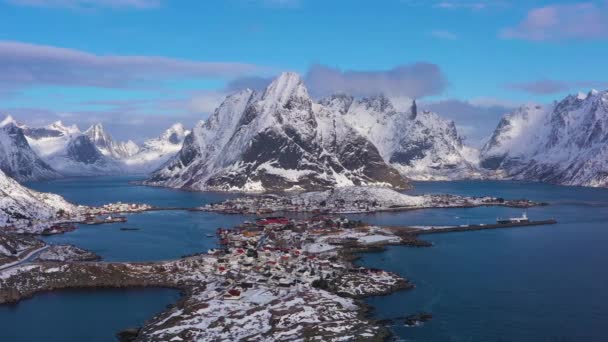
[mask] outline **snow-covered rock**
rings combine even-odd
[[[424,196],[413,196],[404,194],[388,188],[376,187],[355,187],[343,187],[324,191],[310,192],[295,195],[290,198],[291,202],[296,203],[312,204],[324,202],[329,204],[339,202],[348,207],[356,207],[355,203],[363,202],[370,203],[374,203],[379,207],[387,208],[394,207],[414,207],[426,205],[430,203],[429,198]]]
[[[0,169],[8,175],[19,181],[29,181],[56,178],[60,176],[57,172],[37,155],[31,147],[25,137],[23,126],[19,125],[10,115],[0,123]]]
[[[47,221],[57,217],[58,212],[62,212],[66,214],[77,212],[77,207],[65,200],[59,195],[34,191],[23,186],[0,171],[0,227],[14,224],[20,221],[28,220],[35,221]]]
[[[104,141],[98,131],[91,129],[87,130],[88,133],[84,134],[79,130],[77,126],[65,126],[60,120],[50,125],[42,128],[29,128],[24,130],[28,142],[33,148],[39,156],[60,173],[65,176],[85,176],[115,174],[124,172],[124,168],[122,164],[106,151],[109,155],[104,154],[101,149],[96,145],[95,141],[102,147]],[[113,143],[110,136],[109,141],[111,147]]]
[[[354,185],[383,185],[398,188],[408,188],[407,180],[384,161],[377,147],[367,138],[350,125],[343,116],[338,116],[328,107],[313,101],[299,76],[294,73],[283,73],[260,94],[248,89],[229,96],[208,120],[198,123],[191,134],[187,136],[181,151],[148,179],[145,184],[200,190],[239,191],[263,191],[301,189],[309,190]]]
[[[96,123],[84,132],[84,135],[88,136],[93,143],[103,155],[119,159],[131,157],[139,151],[139,147],[137,144],[130,140],[126,142],[120,142],[114,141],[111,135],[107,133],[101,123]]]
[[[145,141],[135,154],[123,159],[123,161],[129,170],[138,171],[143,173],[147,173],[156,170],[163,164],[180,151],[182,147],[184,139],[190,132],[180,123],[176,123],[156,138],[150,139]]]
[[[380,95],[366,98],[356,99],[350,96],[341,94],[322,99],[320,103],[332,109],[333,112],[342,115],[347,123],[360,134],[368,138],[377,148],[385,161],[389,163],[403,175],[409,178],[417,180],[444,180],[476,177],[480,175],[476,169],[475,154],[472,149],[464,146],[457,132],[454,122],[446,120],[432,112],[419,110],[414,100],[409,110],[397,110],[388,98]]]
[[[28,142],[39,156],[54,169],[64,176],[84,176],[144,173],[149,173],[161,165],[180,150],[184,139],[188,132],[181,124],[175,124],[167,130],[159,137],[145,141],[141,147],[130,140],[123,142],[115,141],[101,124],[95,124],[82,133],[77,126],[65,126],[60,120],[43,128],[22,127]]]
[[[504,117],[499,124],[493,135],[481,150],[481,166],[488,169],[495,170],[500,177],[527,180],[548,182],[566,185],[597,186],[602,187],[608,186],[608,91],[592,91],[587,94],[571,95],[560,101],[547,106],[533,105],[524,106]]]

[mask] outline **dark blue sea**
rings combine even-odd
[[[486,195],[547,201],[550,206],[528,209],[528,216],[534,219],[556,218],[558,225],[460,233],[449,233],[424,237],[435,245],[429,248],[392,247],[385,252],[362,255],[361,264],[395,271],[414,282],[416,289],[367,300],[375,309],[374,316],[381,319],[391,319],[423,311],[432,313],[434,318],[424,326],[408,328],[396,321],[392,328],[397,337],[405,341],[607,341],[608,305],[608,190],[513,182],[432,182],[416,183],[414,193],[449,193],[465,195]],[[0,341],[112,341],[117,330],[140,325],[180,297],[176,291],[164,289],[135,290],[63,291],[38,295],[12,306],[0,306]],[[168,211],[129,216],[129,221],[123,224],[80,227],[77,231],[47,238],[49,243],[70,243],[94,251],[106,260],[119,261],[163,260],[203,251],[215,246],[215,239],[205,237],[219,227],[228,227],[247,219],[243,216],[225,216],[201,212]],[[58,193],[75,202],[94,205],[115,201],[148,203],[161,206],[189,207],[220,200],[231,196],[225,194],[197,193],[131,185],[132,177],[106,177],[73,179],[27,184],[38,190]],[[425,210],[353,216],[368,222],[391,225],[452,225],[474,223],[491,223],[498,217],[522,215],[521,209],[490,208]],[[120,231],[121,227],[140,228],[136,231]]]

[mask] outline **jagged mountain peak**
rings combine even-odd
[[[346,114],[349,110],[354,100],[354,97],[345,93],[338,93],[320,99],[318,103],[326,107],[330,110],[342,114]]]
[[[550,182],[569,185],[608,186],[608,156],[608,91],[591,91],[586,94],[581,93],[569,95],[563,99],[547,106],[523,106],[503,117],[491,138],[481,150],[481,166],[487,168],[500,171],[510,178]]]
[[[357,101],[368,108],[366,109],[372,110],[376,112],[383,113],[392,113],[396,112],[392,102],[388,97],[383,94],[377,94],[372,96],[364,97]]]
[[[108,135],[105,131],[104,127],[102,123],[94,123],[86,130],[85,130],[84,134],[89,136],[95,140],[96,139],[104,138],[108,136]]]
[[[308,103],[309,107],[312,101],[305,85],[299,74],[292,72],[283,72],[268,85],[263,94],[260,102],[262,103],[264,107],[271,106],[284,107],[297,104],[304,104]]]
[[[454,125],[432,113],[419,113],[418,118],[411,112],[419,112],[411,99],[403,111],[398,111],[389,98],[383,95],[355,98],[347,94],[336,94],[315,102],[311,98],[301,78],[296,73],[282,73],[259,95],[248,89],[228,97],[207,120],[196,125],[179,154],[154,173],[146,183],[199,190],[239,190],[244,191],[263,190],[312,189],[359,184],[381,184],[401,188],[407,187],[407,173],[414,172],[417,177],[430,167],[437,174],[442,171],[458,169],[466,173],[470,166],[460,153],[462,146]],[[405,170],[401,175],[396,170]],[[433,179],[434,175],[424,179]]]
[[[75,124],[68,126],[64,124],[61,120],[58,120],[54,122],[45,127],[52,130],[54,130],[67,134],[73,134],[80,133],[80,131],[79,127]]]
[[[18,124],[16,120],[14,119],[12,115],[7,115],[0,123],[0,127],[4,127],[11,124],[18,126]]]
[[[159,138],[160,140],[168,142],[172,144],[181,144],[184,138],[189,132],[181,123],[176,123],[162,133]]]
[[[14,119],[11,117],[0,126],[0,169],[10,176],[20,181],[28,181],[55,178],[59,174],[42,160],[34,151],[31,147],[24,133],[24,126],[19,126]]]

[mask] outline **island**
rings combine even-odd
[[[499,206],[519,208],[528,208],[536,206],[546,205],[546,203],[532,201],[525,199],[508,199],[487,196],[483,197],[470,197],[446,194],[422,195],[408,195],[386,187],[350,186],[321,191],[292,194],[270,194],[245,196],[205,205],[192,210],[216,212],[231,214],[253,214],[262,215],[280,212],[324,213],[341,214],[352,214],[439,208],[468,208],[484,206]]]

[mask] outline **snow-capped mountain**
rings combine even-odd
[[[377,96],[359,99],[346,95],[335,95],[321,100],[320,103],[330,108],[333,112],[343,116],[348,124],[370,140],[378,149],[384,160],[392,165],[403,175],[416,180],[441,180],[476,177],[478,173],[475,165],[474,150],[463,145],[453,122],[443,119],[437,114],[427,111],[419,111],[414,100],[409,109],[400,111],[395,108],[389,99],[383,96]]]
[[[207,121],[198,123],[186,140],[180,153],[152,175],[146,184],[200,190],[224,190],[252,191],[331,188],[339,186],[380,184],[400,188],[408,187],[405,175],[428,177],[426,171],[439,175],[459,169],[469,171],[473,168],[463,155],[463,147],[457,135],[454,125],[429,112],[418,113],[415,103],[409,111],[398,112],[386,97],[380,96],[358,99],[345,95],[336,95],[316,102],[311,99],[300,77],[293,73],[283,73],[260,94],[248,89],[229,96]]]
[[[566,185],[599,186],[604,187],[608,186],[608,91],[599,92],[594,90],[586,94],[571,95],[560,101],[548,106],[538,106],[532,105],[524,106],[504,117],[499,124],[491,138],[481,150],[481,166],[489,169],[496,170],[499,175],[509,178],[548,182]]]
[[[147,173],[155,170],[176,154],[182,147],[184,139],[190,132],[180,123],[176,123],[164,132],[157,138],[146,140],[135,154],[123,159],[123,161],[129,169],[136,170],[143,173]]]
[[[57,178],[60,175],[39,157],[31,147],[25,137],[22,127],[10,116],[0,122],[0,169],[9,176],[21,181],[28,181]]]
[[[185,136],[189,133],[181,124],[175,124],[158,137],[144,142],[141,147],[132,141],[123,142],[115,141],[101,124],[95,124],[83,132],[75,125],[69,126],[64,125],[60,120],[40,129],[21,126],[28,142],[38,156],[61,174],[65,176],[83,176],[144,173],[149,173],[161,165],[180,150]]]
[[[27,140],[37,154],[50,165],[61,174],[65,176],[85,176],[115,174],[124,173],[124,168],[122,164],[111,156],[104,155],[101,149],[97,147],[89,134],[84,134],[79,130],[77,126],[66,126],[60,121],[56,122],[43,128],[31,128],[25,129],[25,133]],[[101,136],[97,136],[99,144],[102,141]],[[93,135],[92,130],[86,130]],[[111,136],[109,142],[112,143]]]
[[[0,226],[4,226],[25,220],[48,220],[54,218],[60,210],[66,213],[72,213],[78,210],[76,206],[66,201],[59,195],[34,191],[23,186],[0,171]]]
[[[342,93],[313,102],[299,75],[292,73],[283,73],[260,95],[248,89],[228,97],[207,121],[199,123],[187,139],[180,153],[152,175],[147,184],[202,190],[229,190],[252,191],[302,189],[312,189],[365,184],[383,184],[399,188],[406,187],[406,177],[417,179],[440,179],[472,177],[477,175],[474,160],[469,161],[470,150],[463,146],[453,123],[442,119],[434,113],[418,110],[415,101],[408,110],[398,111],[384,95],[358,99]]]
[[[139,151],[139,147],[137,144],[130,140],[126,142],[118,142],[113,140],[112,136],[105,131],[103,126],[100,122],[92,126],[84,132],[84,135],[88,136],[93,143],[99,150],[103,154],[117,159],[121,159],[131,157]]]

